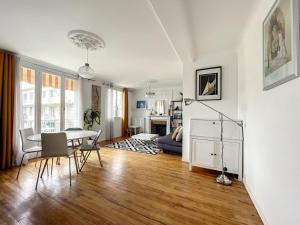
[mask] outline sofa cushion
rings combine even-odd
[[[182,141],[183,131],[183,127],[180,127],[179,131],[176,137],[176,141],[178,142]]]
[[[182,142],[179,142],[172,140],[172,134],[170,134],[168,135],[163,137],[159,137],[157,140],[157,142],[161,144],[165,144],[173,146],[182,147]]]
[[[180,129],[180,127],[177,127],[171,136],[172,140],[176,140],[176,137]]]

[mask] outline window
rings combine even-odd
[[[76,100],[76,94],[78,90],[77,85],[77,81],[75,80],[69,79],[65,79],[65,128],[76,127],[77,121],[78,119],[76,111],[77,111],[76,106],[77,101]]]
[[[50,93],[51,99],[47,98],[42,98],[41,107],[42,107],[41,122],[41,132],[58,132],[62,129],[60,127],[60,123],[61,115],[60,117],[61,99],[60,91],[61,87],[61,77],[56,75],[43,72],[41,77],[42,91],[42,92],[47,91],[51,92]]]
[[[44,67],[22,62],[21,73],[21,80],[20,85],[22,104],[23,120],[21,127],[27,128],[32,127],[37,132],[58,132],[66,128],[78,126],[79,122],[78,96],[78,87],[77,89],[78,82],[74,76],[74,79],[65,77],[64,74],[58,71],[54,72],[52,70],[44,69]]]
[[[35,128],[35,116],[34,112],[35,104],[35,70],[23,67],[22,66],[21,73],[21,78],[20,87],[21,95],[23,100],[22,104],[23,104],[22,110],[23,114],[23,121],[22,127],[25,128]]]
[[[113,91],[113,96],[112,100],[113,106],[113,116],[116,117],[122,117],[122,91],[114,90]]]

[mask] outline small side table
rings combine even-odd
[[[129,133],[129,135],[132,136],[132,132],[134,129],[134,135],[137,135],[137,133],[140,129],[140,127],[139,126],[131,125],[128,127]]]

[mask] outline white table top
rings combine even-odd
[[[97,135],[97,132],[95,131],[82,130],[80,131],[62,131],[65,132],[67,136],[67,140],[73,140],[85,138],[93,137]],[[36,134],[31,136],[30,136],[26,139],[30,141],[41,142],[41,134]]]

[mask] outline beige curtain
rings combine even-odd
[[[13,140],[13,131],[14,99],[15,75],[15,57],[13,54],[0,50],[0,128],[0,169],[8,168],[12,166]]]
[[[129,89],[125,88],[123,90],[123,107],[122,114],[123,112],[122,121],[122,135],[123,137],[127,137],[128,123],[128,90]]]

